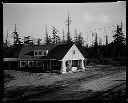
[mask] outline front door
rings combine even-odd
[[[79,68],[80,69],[82,69],[82,60],[78,60]]]
[[[67,66],[66,71],[68,72],[72,70],[72,64],[71,60],[68,60],[67,62]]]

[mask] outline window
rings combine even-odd
[[[37,52],[35,52],[35,55],[37,55]]]
[[[42,55],[42,52],[39,52],[39,55]]]
[[[46,56],[47,54],[46,50],[38,50],[34,51],[34,56]]]
[[[35,66],[35,62],[33,61],[28,61],[28,66],[31,67]]]
[[[28,64],[27,63],[26,61],[20,61],[20,67],[24,67]]]
[[[42,67],[43,66],[43,62],[41,61],[37,61],[36,64],[37,67]]]
[[[73,50],[73,54],[75,54],[75,50]]]
[[[46,52],[44,52],[44,56],[48,55],[46,53]]]
[[[77,67],[78,65],[78,60],[72,60],[72,67]]]

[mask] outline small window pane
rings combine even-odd
[[[25,67],[26,65],[26,61],[20,61],[20,65],[21,67]]]
[[[35,66],[35,65],[34,61],[29,61],[29,66]]]
[[[42,52],[39,52],[39,55],[42,55]]]
[[[44,52],[44,56],[46,56],[46,52]]]
[[[37,55],[37,52],[35,52],[35,55]]]

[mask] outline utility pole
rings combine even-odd
[[[71,23],[72,20],[70,20],[69,13],[68,14],[68,19],[65,21],[68,28],[67,37],[67,42],[71,42],[70,32],[69,27]]]

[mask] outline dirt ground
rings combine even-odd
[[[49,73],[32,73],[20,71],[10,70],[11,71],[5,70],[4,73],[5,77],[4,78],[4,90],[5,98],[3,99],[7,99],[7,100],[11,98],[11,99],[16,98],[20,95],[29,95],[33,94],[37,92],[39,92],[39,89],[38,90],[34,88],[45,88],[54,87],[53,85],[59,85],[60,87],[67,86],[72,83],[74,82],[78,83],[82,81],[89,80],[87,81],[97,78],[103,77],[103,76],[122,71],[122,70],[125,71],[126,67],[114,67],[110,65],[97,65],[94,67],[91,66],[87,68],[89,69],[85,71],[79,71],[79,72],[63,74]],[[84,87],[86,86],[81,86],[81,88]],[[94,84],[96,81],[93,82],[93,83]],[[11,78],[11,79],[8,78],[12,77]],[[90,88],[92,87],[90,86],[89,86]],[[15,91],[19,90],[18,91],[18,92]],[[104,81],[106,80],[101,80]]]

